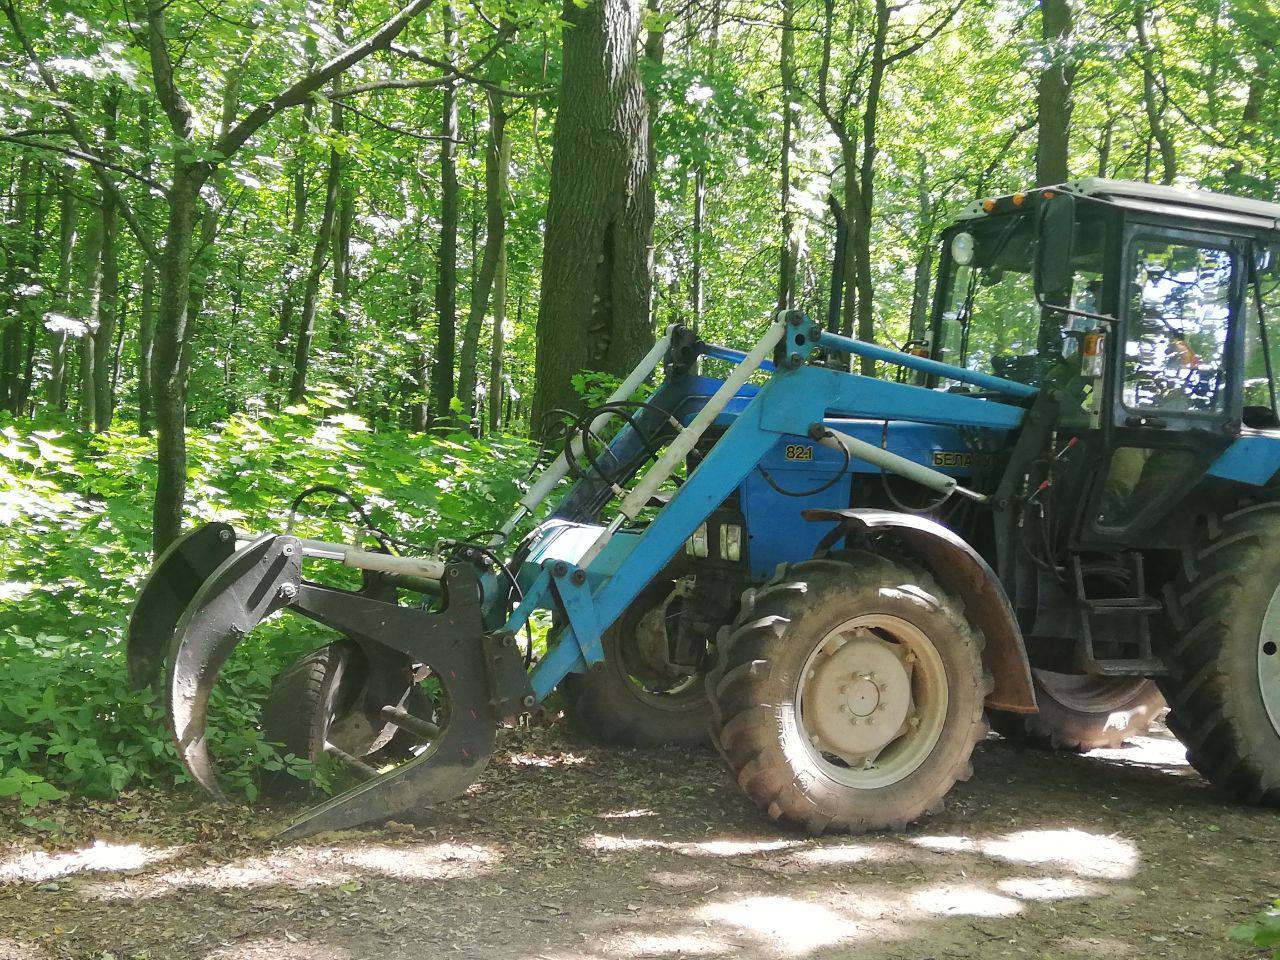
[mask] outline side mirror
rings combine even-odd
[[[1067,305],[1073,277],[1071,258],[1075,220],[1075,198],[1071,194],[1058,193],[1043,201],[1039,209],[1038,238],[1034,267],[1035,292],[1038,300],[1055,305]]]

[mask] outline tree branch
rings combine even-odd
[[[137,173],[125,167],[108,161],[98,156],[65,146],[41,140],[35,140],[17,135],[0,134],[0,142],[7,142],[26,147],[54,152],[100,167],[117,172],[149,187],[161,191],[165,189],[164,185],[152,179]]]
[[[19,44],[28,60],[35,69],[44,85],[54,97],[53,104],[66,121],[72,136],[80,150],[91,156],[90,140],[75,115],[61,95],[56,79],[38,54],[22,26],[19,18],[11,0],[0,0],[0,4]],[[121,192],[118,185],[101,164],[92,162],[90,168],[104,193],[113,200],[137,241],[145,256],[154,263],[158,263],[160,258],[157,245]]]
[[[474,66],[469,68],[457,66],[451,62],[434,58],[415,50],[393,45],[390,50],[398,55],[444,70],[447,75],[439,81],[443,83],[454,77],[461,79],[506,98],[522,99],[536,99],[555,93],[555,88],[549,88],[530,90],[518,90],[506,88],[475,73],[475,68],[489,56],[484,57]]]
[[[365,39],[350,46],[270,99],[260,103],[235,126],[223,134],[214,145],[215,152],[224,158],[233,154],[261,127],[282,110],[301,104],[331,80],[376,51],[388,48],[394,40],[422,10],[429,6],[432,0],[411,0],[402,10]]]

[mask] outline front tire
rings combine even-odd
[[[1232,513],[1212,525],[1201,547],[1189,555],[1181,576],[1168,593],[1177,638],[1171,654],[1173,673],[1159,682],[1170,705],[1169,728],[1186,745],[1189,763],[1207,779],[1246,802],[1280,807],[1280,624],[1280,504],[1261,504]]]
[[[760,590],[747,592],[737,623],[720,652],[720,664],[707,682],[714,688],[714,730],[722,755],[745,794],[772,818],[811,832],[899,829],[940,807],[955,782],[970,777],[972,748],[986,733],[982,707],[992,684],[981,663],[981,636],[964,618],[961,605],[922,571],[870,553],[857,552],[834,559],[811,560],[786,569]]]
[[[594,741],[632,747],[679,745],[693,747],[707,746],[710,705],[700,671],[685,677],[665,676],[651,666],[646,667],[638,650],[640,633],[648,628],[646,620],[660,615],[676,584],[670,580],[660,579],[646,587],[602,637],[604,660],[595,670],[582,674],[570,674],[563,682],[568,719],[579,734]],[[661,635],[656,641],[666,643]]]

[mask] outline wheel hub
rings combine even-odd
[[[1260,631],[1258,649],[1258,675],[1261,698],[1274,730],[1280,735],[1280,589],[1277,589],[1269,602]]]
[[[804,683],[805,724],[811,744],[820,752],[836,757],[852,768],[870,768],[885,749],[912,729],[916,714],[911,680],[917,658],[905,644],[887,641],[869,629],[859,628],[848,634],[833,637],[817,651]]]

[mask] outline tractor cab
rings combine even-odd
[[[1075,440],[1079,477],[1064,477],[1064,486],[1077,485],[1078,515],[1070,526],[1079,545],[1175,546],[1183,534],[1169,517],[1195,488],[1205,509],[1215,508],[1215,479],[1263,486],[1280,470],[1280,419],[1277,415],[1275,368],[1280,338],[1280,204],[1165,186],[1091,178],[976,202],[944,233],[939,286],[932,319],[931,354],[936,360],[1061,392],[1060,429]],[[964,393],[970,388],[935,377],[937,389]]]

